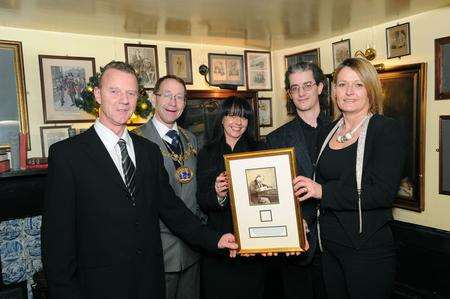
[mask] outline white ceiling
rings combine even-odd
[[[292,0],[127,0],[0,0],[0,26],[14,27],[55,31],[97,35],[116,36],[130,38],[164,40],[168,41],[215,44],[266,49],[271,50],[286,48],[328,38],[445,6],[450,5],[450,0]]]

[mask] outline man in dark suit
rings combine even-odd
[[[322,127],[330,123],[330,118],[321,111],[321,99],[324,104],[326,96],[325,79],[322,71],[317,65],[307,62],[301,62],[289,67],[285,75],[285,87],[290,99],[295,107],[296,114],[294,119],[271,133],[267,137],[267,148],[295,147],[297,174],[311,178],[313,174],[315,158],[317,154],[317,139],[319,131]],[[306,253],[299,256],[293,256],[282,258],[282,275],[286,299],[301,298],[325,298],[320,258],[320,252],[318,248],[316,221],[317,200],[312,199],[301,203],[303,217],[308,226],[307,235],[310,248]]]
[[[221,237],[216,233],[206,229],[174,193],[170,186],[159,148],[151,142],[127,131],[126,123],[134,111],[138,95],[137,77],[131,66],[122,62],[110,62],[105,68],[100,78],[100,85],[94,89],[95,99],[100,105],[99,117],[93,126],[84,133],[55,144],[50,148],[48,173],[43,220],[43,260],[51,298],[165,298],[163,259],[159,225],[159,217],[178,235],[192,244],[211,250],[219,248],[231,248],[230,255],[235,255],[236,244],[232,235],[228,234]]]
[[[177,121],[186,106],[186,88],[184,80],[172,75],[165,75],[156,82],[152,98],[152,103],[155,109],[154,117],[145,124],[133,131],[139,135],[144,137],[157,144],[163,155],[165,168],[169,176],[169,181],[175,193],[193,213],[199,216],[199,210],[196,198],[197,182],[196,173],[198,144],[195,136],[190,132],[178,126]],[[167,299],[200,299],[200,254],[190,247],[172,232],[162,220],[160,226],[163,249]]]

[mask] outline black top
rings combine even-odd
[[[355,169],[356,159],[357,140],[356,142],[344,148],[336,150],[330,148],[328,143],[325,147],[320,160],[317,166],[317,171],[320,172],[322,179],[327,181],[340,179],[345,170],[350,169]]]
[[[197,157],[197,180],[198,184],[197,191],[197,198],[200,208],[208,217],[208,226],[221,233],[232,233],[233,229],[231,211],[228,199],[222,207],[218,202],[217,195],[214,187],[216,178],[221,172],[225,171],[225,167],[223,155],[240,152],[251,151],[263,148],[262,145],[244,137],[240,137],[233,150],[225,141],[225,137],[217,142],[204,146]]]
[[[355,162],[347,166],[337,165],[343,161],[335,161],[335,167],[341,167],[332,171],[332,165],[328,165],[332,159],[338,159],[329,152],[322,155],[319,161],[319,166],[316,176],[316,181],[322,185],[321,214],[320,221],[322,238],[348,246],[359,248],[363,246],[382,246],[383,242],[389,238],[386,226],[392,219],[392,205],[397,193],[404,166],[405,156],[405,135],[397,120],[376,114],[370,119],[366,136],[361,187],[363,233],[359,235],[358,206],[358,200],[356,183]],[[336,121],[321,133],[320,139],[322,142],[336,123]],[[356,151],[352,154],[354,162],[356,159]],[[340,151],[335,151],[334,155],[344,153]],[[376,232],[387,232],[381,236]],[[331,213],[334,217],[326,217]],[[326,222],[334,219],[334,223]],[[354,146],[357,148],[357,142]]]
[[[307,148],[309,156],[311,157],[312,161],[315,161],[319,150],[317,142],[318,140],[318,136],[320,131],[323,127],[324,123],[328,123],[327,119],[324,120],[324,116],[320,113],[317,119],[317,126],[313,127],[306,123],[302,118],[297,115],[298,122],[301,127],[302,128],[305,139],[305,144]]]

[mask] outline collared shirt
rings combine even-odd
[[[318,134],[323,126],[324,124],[322,113],[321,112],[317,118],[317,126],[313,127],[306,123],[302,118],[297,115],[297,116],[299,123],[303,130],[303,132],[305,139],[306,146],[308,150],[308,153],[312,161],[314,162],[318,154],[318,146],[317,144]]]
[[[119,139],[123,139],[126,143],[128,153],[132,161],[137,169],[136,163],[135,154],[133,143],[131,138],[126,127],[121,137],[118,136],[112,131],[104,125],[97,119],[94,124],[94,128],[108,152],[121,176],[125,183],[125,177],[123,172],[122,163],[122,157],[120,147],[118,144]]]
[[[159,135],[162,139],[166,141],[170,144],[172,144],[172,138],[166,135],[169,130],[173,130],[177,131],[178,134],[180,134],[179,130],[176,123],[175,122],[172,128],[169,128],[164,124],[158,120],[154,116],[151,121],[152,121]]]

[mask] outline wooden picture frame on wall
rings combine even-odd
[[[386,28],[386,37],[387,57],[388,59],[405,56],[411,54],[410,29],[410,25],[408,21],[408,23],[399,24],[388,28]]]
[[[208,53],[209,81],[212,86],[213,85],[227,84],[232,85],[243,86],[245,78],[244,71],[244,60],[242,55],[220,54],[212,53]]]
[[[439,194],[450,195],[450,115],[441,115],[439,119]]]
[[[193,77],[192,64],[191,49],[181,48],[166,48],[166,57],[167,75],[174,75],[184,80],[185,84],[193,84]]]
[[[146,90],[153,89],[159,77],[157,46],[156,45],[136,44],[124,43],[125,57],[125,61],[131,65],[135,70],[139,77],[139,79]]]
[[[271,61],[271,53],[266,51],[249,51],[244,51],[246,68],[246,76],[247,90],[272,91],[272,84]]]
[[[288,55],[285,56],[285,65],[286,71],[289,66],[303,61],[315,63],[316,64],[320,67],[320,48],[316,48],[316,49],[309,50]]]
[[[95,58],[89,57],[55,56],[53,55],[38,55],[39,62],[42,99],[44,118],[44,123],[62,123],[85,122],[92,122],[96,119],[93,115],[76,106],[76,101],[80,100],[81,94],[89,80],[95,73]]]
[[[0,90],[1,106],[2,112],[0,116],[0,144],[17,144],[18,133],[29,133],[29,127],[26,89],[23,58],[22,43],[18,41],[0,40],[0,66],[2,78],[0,82]],[[30,138],[28,141],[28,149],[30,149]],[[12,120],[15,122],[7,122]]]
[[[267,97],[263,97],[265,98],[258,98],[258,106],[259,122],[259,126],[262,127],[271,127],[273,126],[272,107],[272,99]]]
[[[424,210],[425,141],[426,101],[426,63],[415,64],[392,67],[379,71],[379,75],[385,97],[383,103],[383,114],[396,119],[400,122],[406,135],[406,141],[407,157],[398,193],[394,202],[394,206],[401,208],[420,212]]]
[[[450,36],[440,38],[435,40],[435,96],[436,100],[450,99]]]

